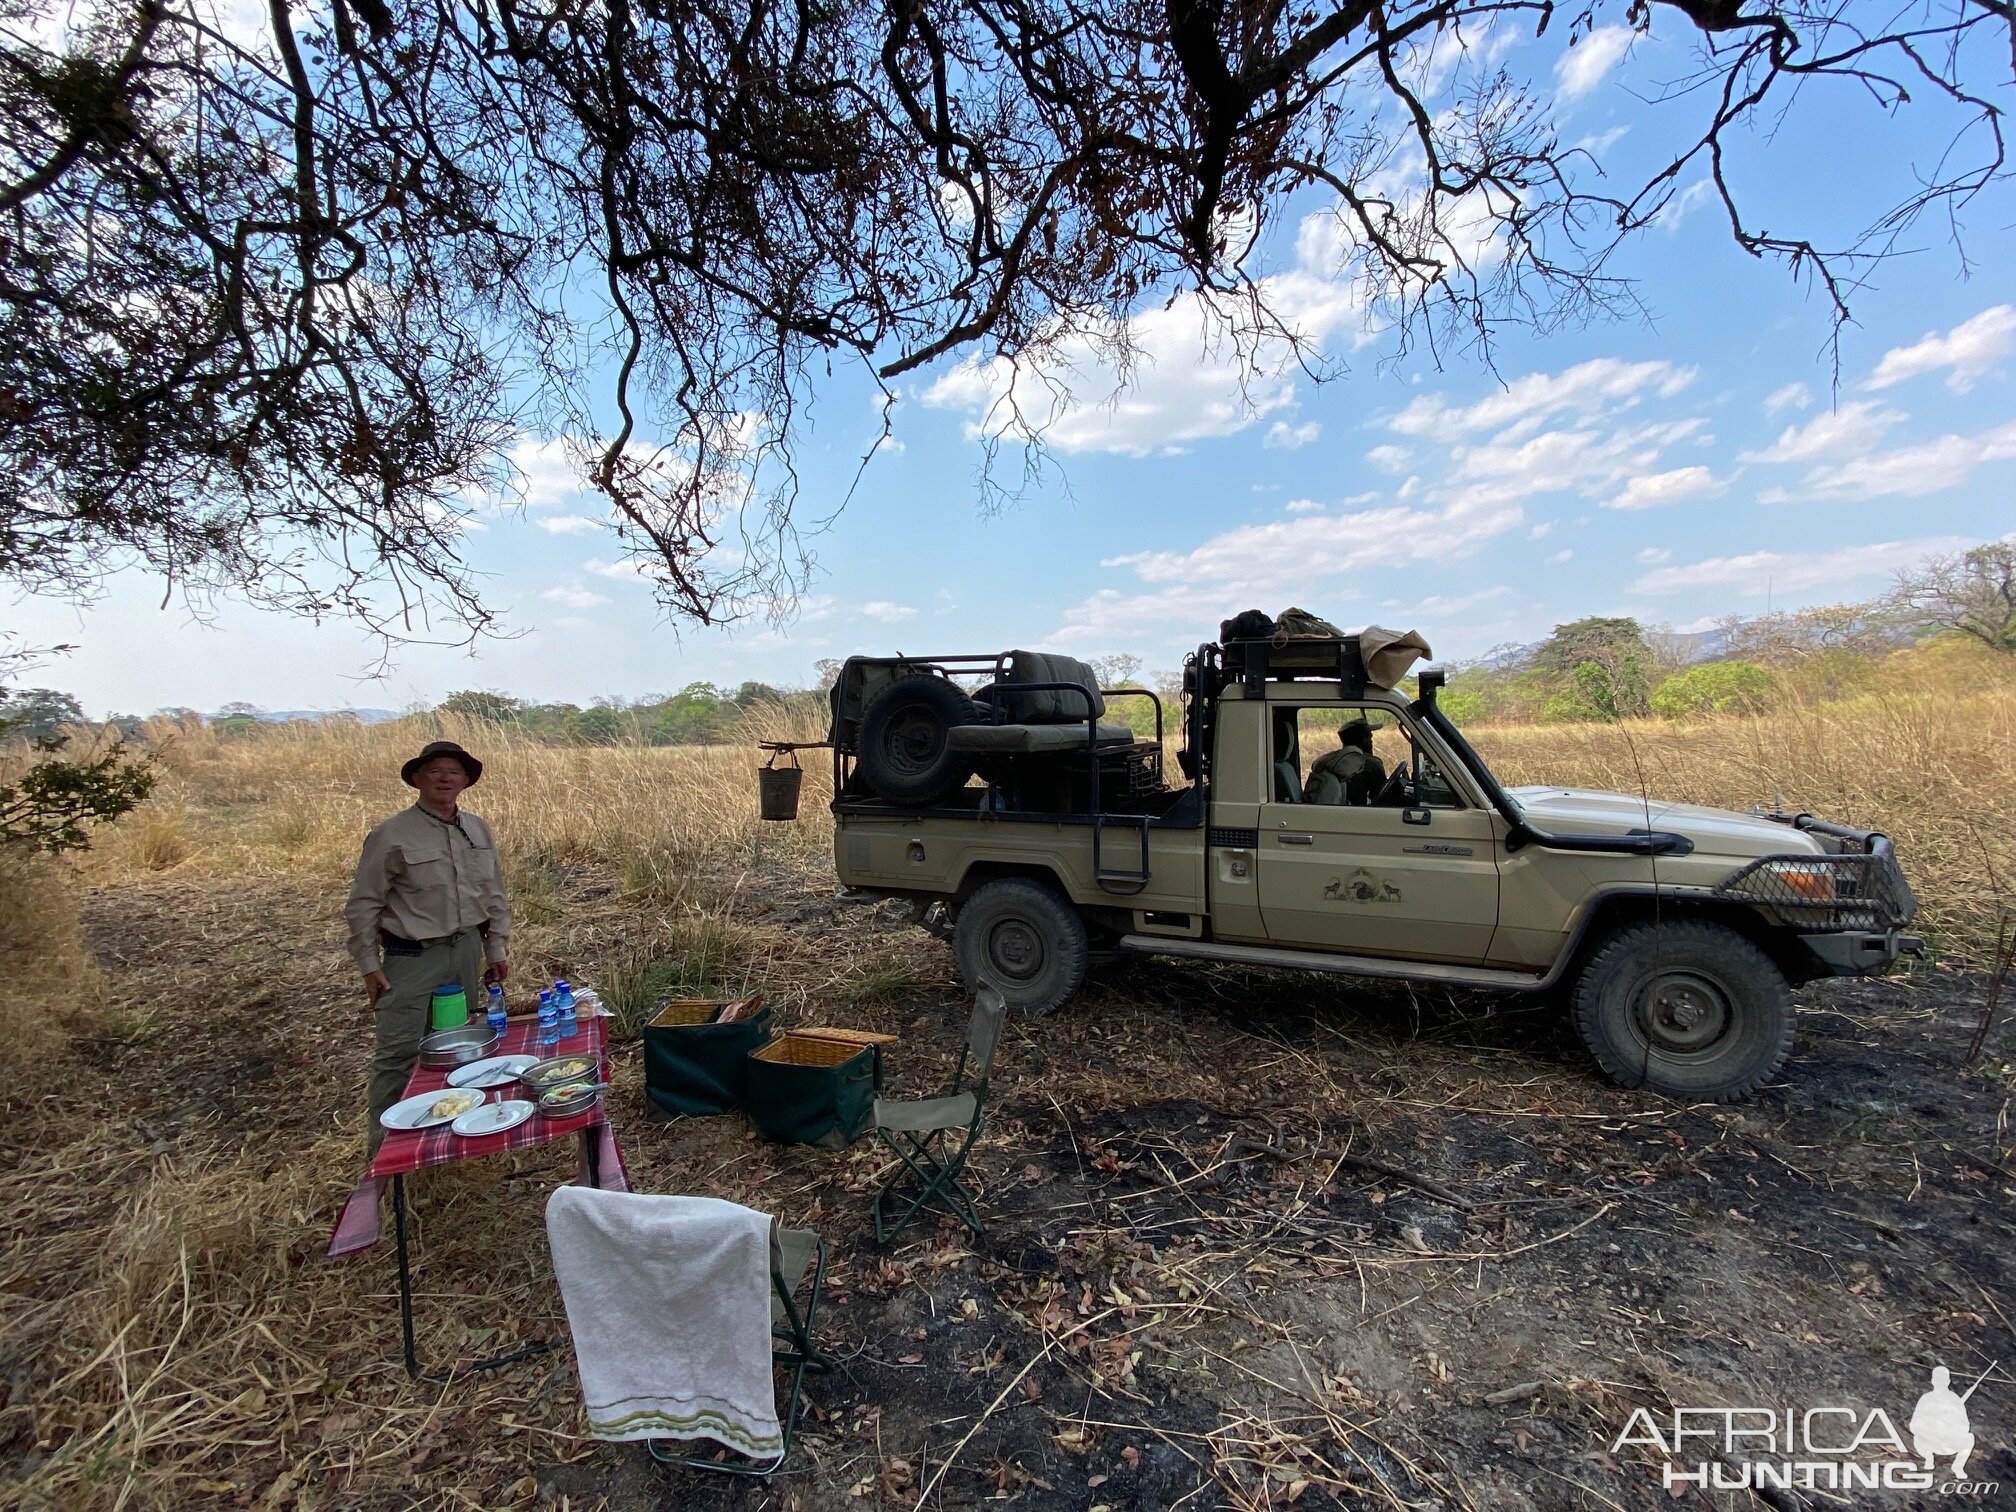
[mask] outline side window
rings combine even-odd
[[[1353,806],[1461,808],[1462,800],[1405,721],[1383,707],[1326,705],[1276,713],[1273,753],[1277,800]],[[1300,791],[1294,800],[1285,797],[1290,769],[1300,777]]]

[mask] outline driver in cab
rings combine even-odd
[[[1304,783],[1304,802],[1316,804],[1367,806],[1388,779],[1384,763],[1373,752],[1373,730],[1368,720],[1361,716],[1349,719],[1338,729],[1340,748],[1319,758],[1313,765]]]

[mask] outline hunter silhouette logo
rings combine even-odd
[[[1931,1371],[1931,1389],[1919,1397],[1908,1422],[1914,1448],[1923,1459],[1927,1470],[1932,1469],[1936,1459],[1951,1457],[1952,1473],[1958,1482],[1966,1479],[1966,1462],[1975,1445],[1966,1404],[1988,1372],[1984,1371],[1965,1392],[1957,1395],[1950,1389],[1950,1371],[1941,1364]]]
[[[1978,1445],[1967,1403],[1995,1367],[1992,1363],[1963,1391],[1954,1391],[1948,1367],[1939,1364],[1930,1371],[1930,1388],[1918,1396],[1908,1419],[1909,1444],[1885,1410],[1833,1405],[1810,1407],[1674,1407],[1665,1419],[1644,1408],[1635,1409],[1610,1449],[1613,1454],[1631,1444],[1656,1449],[1664,1458],[1660,1473],[1665,1490],[1677,1496],[1688,1490],[1923,1490],[1946,1496],[1981,1497],[1997,1493],[1999,1482],[1967,1480],[1968,1463]],[[1950,1466],[1949,1474],[1938,1473],[1941,1461]]]

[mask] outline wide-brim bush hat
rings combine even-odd
[[[458,760],[473,787],[480,779],[483,768],[482,763],[454,741],[438,740],[428,744],[415,756],[406,762],[401,769],[402,781],[409,786],[417,786],[414,775],[426,763],[438,757],[449,756]]]

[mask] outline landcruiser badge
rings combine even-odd
[[[1433,843],[1417,846],[1403,847],[1403,853],[1412,854],[1467,857],[1474,854],[1474,847],[1443,843]]]

